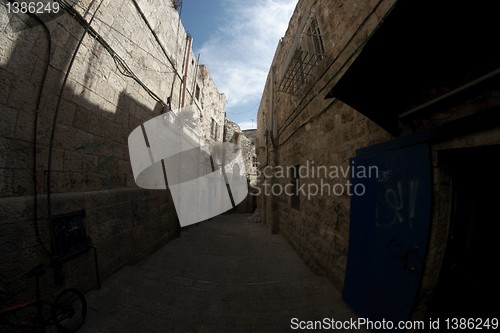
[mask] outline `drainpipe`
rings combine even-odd
[[[270,93],[270,102],[271,124],[271,129],[270,133],[271,144],[273,149],[272,160],[271,164],[273,167],[273,171],[271,179],[271,190],[276,182],[275,174],[275,170],[279,162],[278,139],[277,124],[275,118],[274,99],[275,71],[275,67],[272,65],[270,73],[271,86]],[[271,195],[270,198],[271,198],[270,203],[272,211],[272,226],[271,224],[273,234],[279,233],[280,217],[279,209],[278,204],[278,199]]]
[[[192,37],[188,34],[186,41],[186,45],[184,61],[183,68],[183,78],[182,87],[181,104],[181,108],[185,106],[185,96],[187,88],[187,78],[188,74],[189,62],[190,51],[192,44]]]

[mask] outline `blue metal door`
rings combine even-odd
[[[431,171],[430,152],[427,144],[419,144],[375,153],[370,156],[358,157],[351,160],[351,180],[358,194],[364,189],[364,194],[351,196],[351,207],[349,251],[344,289],[344,299],[359,316],[373,320],[390,320],[395,322],[409,319],[419,287],[423,270],[428,238],[431,213]],[[360,177],[356,177],[356,171],[371,168],[372,172],[366,175],[360,173]]]

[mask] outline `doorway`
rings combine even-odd
[[[500,276],[498,267],[500,248],[500,218],[498,212],[500,205],[500,163],[498,157],[500,153],[500,146],[483,146],[485,147],[456,149],[445,151],[440,155],[445,159],[451,181],[453,194],[451,220],[444,258],[437,285],[427,311],[427,317],[484,318],[499,317],[499,290]]]

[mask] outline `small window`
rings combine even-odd
[[[306,33],[309,36],[306,38],[307,44],[305,47],[309,52],[317,56],[319,62],[324,56],[325,52],[321,33],[317,21],[315,17],[313,17],[310,22],[310,24]]]
[[[211,137],[214,139],[216,139],[218,135],[218,125],[215,120],[216,119],[212,118],[211,127]]]
[[[195,96],[196,100],[198,100],[199,102],[200,98],[200,88],[198,84],[196,84],[195,92]]]
[[[300,199],[299,192],[298,192],[300,184],[299,169],[300,165],[297,165],[292,167],[291,168],[290,172],[291,176],[292,192],[291,201],[291,207],[294,209],[299,210],[300,208]]]
[[[252,165],[253,167],[257,167],[258,162],[257,161],[257,157],[255,154],[252,158]]]

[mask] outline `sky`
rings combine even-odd
[[[193,48],[196,55],[200,54],[200,63],[206,65],[220,92],[225,94],[228,102],[226,108],[227,118],[238,123],[242,129],[256,128],[257,113],[268,72],[277,46],[280,38],[284,36],[291,16],[298,0],[183,0],[181,15],[181,19],[185,29],[193,36]]]

